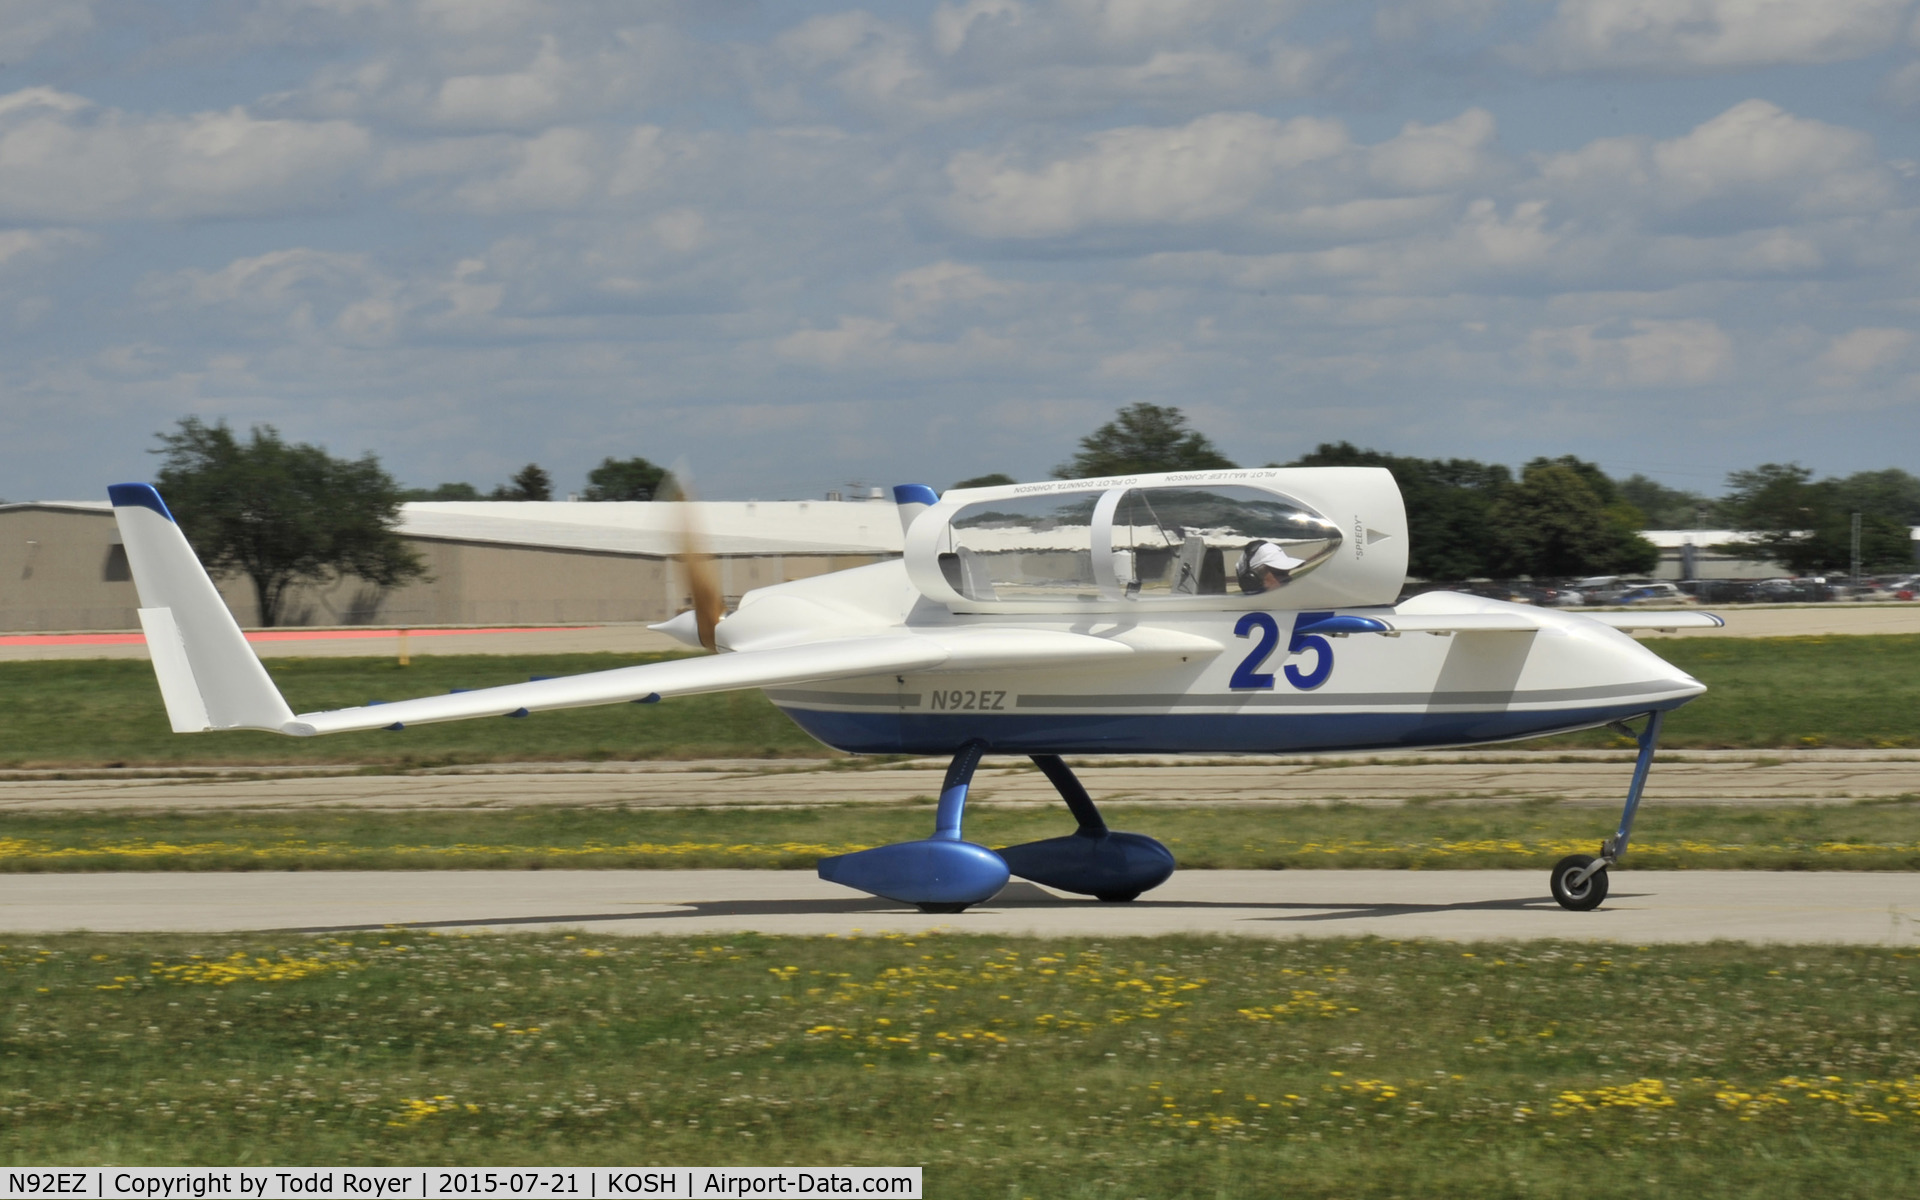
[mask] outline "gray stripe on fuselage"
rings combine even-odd
[[[769,698],[777,702],[787,701],[805,703],[868,707],[918,707],[921,703],[920,695],[912,692],[898,693],[854,693],[814,690],[780,689],[766,691]]]
[[[1446,706],[1504,706],[1513,704],[1558,703],[1620,697],[1666,695],[1680,689],[1671,681],[1646,681],[1635,683],[1518,691],[1470,691],[1324,694],[1317,692],[1284,693],[1263,691],[1216,694],[1020,695],[1016,707],[1088,709],[1135,708],[1251,707],[1370,708]]]

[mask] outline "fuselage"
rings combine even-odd
[[[830,746],[853,753],[945,754],[977,738],[995,754],[1294,753],[1454,746],[1515,740],[1587,728],[1682,705],[1705,687],[1625,634],[1575,614],[1527,609],[1540,627],[1530,631],[1329,635],[1293,633],[1303,614],[1275,611],[1079,615],[955,614],[917,599],[897,564],[880,564],[837,577],[836,589],[859,586],[861,607],[898,605],[903,629],[989,626],[1104,635],[1144,626],[1217,644],[1222,650],[1067,669],[1013,669],[874,676],[766,691],[771,699],[808,733]],[[1400,611],[1487,613],[1521,606],[1455,593],[1431,593],[1400,605]]]

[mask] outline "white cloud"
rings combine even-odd
[[[801,104],[793,90],[817,79],[858,112],[892,123],[941,121],[995,114],[1019,116],[1095,112],[1117,103],[1202,111],[1307,94],[1324,85],[1348,48],[1339,40],[1316,46],[1294,44],[1273,32],[1290,19],[1296,5],[1244,0],[1070,0],[1042,5],[1017,0],[973,0],[939,5],[925,29],[855,10],[814,17],[775,39],[775,56],[761,61],[759,84],[764,104],[785,109]],[[796,68],[797,80],[781,74]]]
[[[931,21],[934,47],[948,57],[967,52],[1013,53],[1055,60],[1070,56],[1125,57],[1192,37],[1195,31],[1229,25],[1245,36],[1260,36],[1289,19],[1297,5],[1250,0],[1062,0],[1040,5],[1022,0],[970,0],[964,3],[942,3]]]
[[[579,207],[597,186],[608,157],[601,152],[598,140],[585,130],[555,127],[514,145],[503,166],[486,177],[459,185],[452,194],[463,208],[482,213],[569,210]]]
[[[1099,226],[1205,222],[1244,212],[1281,172],[1343,153],[1350,143],[1340,122],[1305,117],[1283,122],[1254,113],[1220,113],[1175,128],[1137,127],[1109,130],[1087,138],[1085,152],[1030,169],[1014,165],[1008,155],[966,151],[953,156],[946,171],[952,190],[947,209],[954,223],[969,232],[990,237],[1053,237]]]
[[[185,116],[131,114],[115,109],[97,109],[82,99],[44,89],[30,89],[0,98],[0,213],[18,219],[63,221],[258,215],[326,207],[369,157],[372,139],[365,130],[344,121],[257,120],[240,108]]]
[[[1829,370],[1846,375],[1860,375],[1874,372],[1899,360],[1916,339],[1912,330],[1896,328],[1870,328],[1856,329],[1834,338],[1820,360]]]
[[[74,250],[88,248],[98,244],[98,239],[93,235],[80,230],[65,228],[43,228],[39,229],[17,229],[0,231],[0,270],[8,270],[54,259]]]
[[[1540,165],[1541,185],[1570,206],[1615,209],[1626,199],[1668,213],[1711,204],[1717,221],[1772,222],[1788,214],[1802,217],[1875,211],[1889,204],[1893,183],[1868,134],[1791,114],[1758,98],[1737,105],[1679,137],[1658,142],[1642,137],[1602,138],[1578,150],[1547,157]]]
[[[0,0],[0,61],[18,62],[43,44],[65,35],[81,33],[93,27],[91,0]]]
[[[867,318],[842,316],[834,329],[803,329],[788,335],[776,342],[776,350],[785,357],[818,366],[833,367],[887,357],[893,353],[893,336],[898,326],[894,323]]]
[[[384,14],[388,33],[375,56],[325,64],[303,87],[279,94],[274,101],[288,112],[368,120],[376,118],[430,130],[538,130],[553,125],[643,109],[663,99],[681,99],[709,91],[732,74],[725,58],[715,49],[690,39],[661,21],[616,26],[586,21],[576,28],[556,12],[547,23],[528,22],[545,33],[517,31],[527,14],[510,5],[511,12],[449,32],[436,13],[418,8]]]
[[[1682,320],[1635,319],[1615,324],[1533,329],[1520,349],[1526,375],[1537,382],[1615,388],[1682,387],[1709,384],[1723,377],[1732,365],[1733,340],[1711,319]]]
[[[1398,136],[1369,150],[1369,172],[1375,180],[1403,192],[1429,192],[1453,189],[1485,175],[1493,165],[1490,150],[1496,131],[1496,119],[1484,109],[1472,108],[1452,119],[1429,126],[1409,121]]]
[[[1896,36],[1913,0],[1562,0],[1532,46],[1508,48],[1510,59],[1538,71],[1618,70],[1681,73],[1778,65],[1831,63],[1867,56],[1881,51]]]
[[[1920,107],[1920,59],[1902,65],[1889,72],[1879,90],[1880,97],[1887,102],[1901,108],[1911,108]]]
[[[891,284],[891,311],[897,320],[905,322],[922,321],[959,311],[973,311],[1012,299],[1021,292],[1019,287],[994,278],[977,266],[946,260],[897,274]]]
[[[141,290],[151,304],[161,308],[224,312],[246,336],[269,343],[317,344],[366,347],[393,344],[405,335],[502,330],[498,315],[506,290],[480,258],[461,260],[443,274],[401,278],[379,267],[369,255],[298,247],[237,259],[214,271],[191,269],[148,280]]]

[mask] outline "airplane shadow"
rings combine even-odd
[[[974,910],[983,913],[996,910],[1073,907],[1118,911],[1249,911],[1261,914],[1250,919],[1307,923],[1374,919],[1417,914],[1486,911],[1556,911],[1560,908],[1550,896],[1492,899],[1447,903],[1377,903],[1330,901],[1187,901],[1142,899],[1122,904],[1109,904],[1088,898],[1055,895],[1029,883],[1014,883]],[[444,929],[586,924],[602,922],[657,922],[699,918],[877,914],[882,915],[916,914],[911,906],[873,896],[820,899],[685,901],[666,910],[564,914],[305,927],[273,931],[285,933],[336,933],[418,928]],[[1614,899],[1634,898],[1641,894],[1616,892]],[[953,914],[952,919],[964,922],[964,914]]]

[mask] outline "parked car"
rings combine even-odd
[[[1653,582],[1633,588],[1620,594],[1613,602],[1624,605],[1646,604],[1651,605],[1678,605],[1695,603],[1695,599],[1671,583]]]

